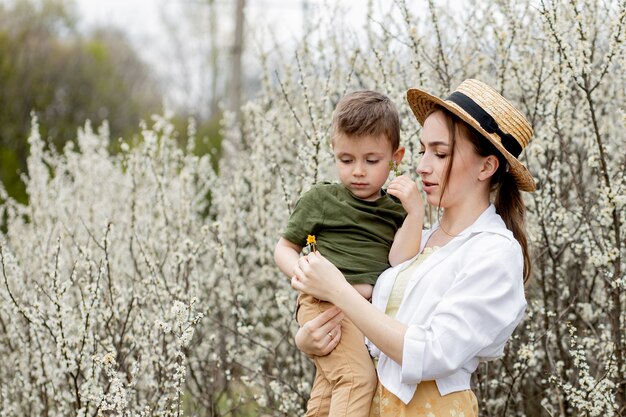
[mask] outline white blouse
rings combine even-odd
[[[406,287],[403,300],[394,318],[408,325],[403,348],[403,364],[399,365],[366,340],[372,356],[378,358],[377,371],[381,383],[406,404],[410,401],[419,382],[423,380],[435,380],[441,395],[470,388],[470,378],[481,360],[495,359],[503,354],[505,344],[522,318],[526,305],[523,282],[523,260],[521,247],[495,210],[491,204],[475,222],[456,237],[428,257],[413,273]],[[398,272],[407,267],[412,259],[383,272],[376,283],[372,298],[372,305],[384,311]],[[430,234],[439,227],[436,223],[431,230],[423,232],[422,250]]]

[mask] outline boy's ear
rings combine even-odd
[[[483,165],[479,173],[479,179],[484,180],[488,179],[494,175],[497,170],[499,166],[499,162],[498,158],[494,155],[490,155],[486,157],[483,162]]]
[[[405,152],[405,148],[404,147],[400,147],[393,153],[392,160],[399,164],[402,160],[404,156]]]

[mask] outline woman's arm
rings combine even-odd
[[[468,251],[461,262],[463,266],[454,280],[446,283],[445,297],[438,301],[427,323],[419,322],[413,323],[408,327],[385,315],[375,307],[355,296],[350,286],[328,261],[317,253],[301,259],[295,269],[296,275],[292,280],[292,287],[303,289],[319,298],[328,300],[339,307],[361,330],[375,346],[394,362],[401,366],[402,381],[406,383],[418,383],[423,380],[432,380],[447,376],[455,372],[461,367],[479,358],[495,358],[501,356],[506,342],[522,318],[526,304],[522,277],[523,261],[520,248],[517,242],[484,234],[483,238],[475,238],[472,251]],[[446,269],[445,274],[452,274],[452,265],[440,266]],[[408,366],[402,366],[403,360]]]
[[[389,357],[398,363],[402,364],[404,337],[407,330],[407,326],[395,320],[373,306],[356,291],[345,279],[339,270],[329,261],[317,252],[301,257],[298,262],[292,282],[292,287],[297,290],[305,292],[317,298],[331,302],[342,310],[355,324],[371,342]]]

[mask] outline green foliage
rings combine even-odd
[[[0,176],[3,178],[9,178],[20,170],[18,163],[18,159],[14,149],[9,148],[4,146],[0,148]],[[23,187],[17,187],[13,189],[13,196],[16,200],[21,201],[25,201],[27,198],[25,191]]]
[[[96,126],[108,119],[112,138],[129,135],[135,132],[139,121],[160,110],[161,96],[147,67],[139,58],[122,33],[109,29],[100,29],[85,37],[75,30],[76,19],[70,6],[65,1],[41,0],[18,0],[5,7],[0,6],[0,125],[0,155],[3,161],[0,178],[9,193],[24,202],[25,194],[19,178],[20,172],[24,172],[28,146],[26,141],[30,127],[30,113],[35,112],[39,117],[42,136],[58,148],[76,136],[76,128],[89,118]]]

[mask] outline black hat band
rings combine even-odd
[[[480,106],[470,98],[464,94],[457,91],[446,98],[446,101],[450,101],[458,105],[477,121],[484,130],[489,133],[496,133],[501,139],[501,143],[506,150],[516,158],[521,154],[522,147],[516,139],[511,135],[502,131],[493,117],[490,115]]]

